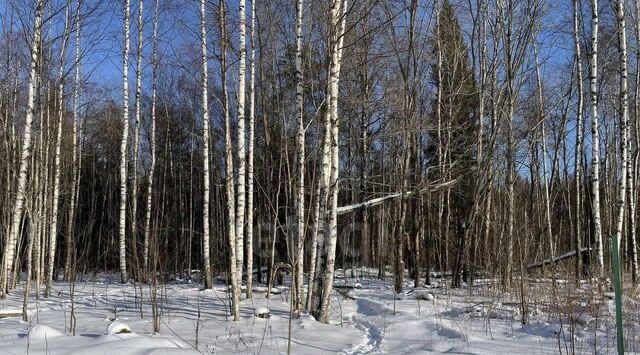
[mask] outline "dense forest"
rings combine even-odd
[[[241,300],[253,297],[253,284],[291,283],[293,309],[309,311],[320,322],[329,323],[334,281],[339,270],[353,274],[366,269],[393,280],[395,292],[431,284],[436,277],[456,288],[491,278],[502,291],[526,292],[529,277],[565,278],[576,285],[585,280],[605,286],[611,270],[611,240],[619,245],[624,281],[639,282],[637,248],[640,153],[640,1],[520,0],[285,0],[263,1],[189,0],[5,0],[0,2],[0,245],[1,249],[0,294],[24,293],[25,305],[31,297],[50,297],[54,282],[72,281],[97,272],[117,272],[121,283],[161,285],[177,278],[192,278],[208,290],[220,279],[230,287],[229,313],[238,320]]]

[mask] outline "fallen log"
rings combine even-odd
[[[576,256],[576,252],[575,250],[567,252],[556,257],[549,258],[541,261],[533,262],[527,264],[527,269],[531,269],[541,267],[548,264],[556,263],[565,259],[571,258]],[[581,254],[588,253],[596,249],[586,247],[579,250]]]

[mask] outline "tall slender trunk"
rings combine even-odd
[[[311,250],[308,283],[308,289],[305,307],[306,311],[311,311],[314,300],[314,294],[317,290],[316,274],[319,251],[321,248],[319,234],[319,229],[322,227],[320,209],[320,202],[322,198],[321,192],[321,188],[323,181],[322,177],[316,182],[313,216],[313,222],[310,251]]]
[[[153,198],[154,177],[156,162],[156,118],[157,96],[157,73],[158,63],[157,50],[158,28],[158,14],[159,0],[155,0],[155,5],[153,25],[152,44],[152,89],[150,145],[151,157],[151,161],[148,179],[147,192],[144,232],[143,259],[143,267],[145,278],[147,278],[148,268],[149,245],[151,222],[151,209]]]
[[[128,76],[129,56],[130,10],[130,0],[124,0],[124,7],[123,34],[124,38],[123,59],[122,65],[123,73],[123,129],[121,141],[120,152],[120,203],[119,226],[119,254],[121,283],[126,283],[128,278],[126,264],[126,227],[127,183],[127,144],[129,129],[129,87]]]
[[[542,183],[544,210],[544,229],[548,244],[548,251],[551,258],[554,258],[554,245],[550,204],[551,205],[547,164],[546,157],[547,152],[546,137],[546,117],[544,99],[544,90],[542,82],[537,45],[535,38],[533,42],[534,55],[536,64],[536,79],[537,87],[538,103],[540,134],[542,153],[541,162],[542,160]]]
[[[45,296],[50,297],[53,279],[53,273],[55,262],[58,219],[58,206],[60,191],[60,177],[61,173],[60,160],[63,120],[65,111],[64,106],[64,69],[66,49],[68,42],[70,27],[70,0],[67,0],[64,31],[60,52],[58,74],[58,82],[57,103],[58,115],[56,127],[56,137],[54,159],[54,171],[52,204],[51,208],[52,212],[51,218],[49,235],[50,239],[48,265],[48,273],[46,283]]]
[[[583,134],[583,110],[584,104],[583,99],[584,95],[583,82],[583,71],[581,50],[579,34],[579,15],[578,0],[573,0],[573,31],[575,50],[575,55],[577,66],[577,83],[578,91],[577,95],[578,102],[576,116],[576,136],[575,159],[575,202],[576,200],[574,241],[576,253],[575,262],[575,273],[577,284],[581,278],[582,264],[581,250],[582,246],[582,174]]]
[[[505,232],[506,236],[506,261],[502,279],[503,285],[507,289],[511,284],[512,279],[513,257],[513,247],[515,236],[514,230],[515,216],[515,189],[516,167],[516,151],[514,125],[514,115],[516,95],[515,90],[515,66],[513,48],[512,18],[513,14],[513,4],[509,1],[506,15],[504,21],[504,50],[506,78],[506,106],[507,139],[506,174],[507,202],[507,223]]]
[[[249,135],[247,177],[247,219],[246,248],[247,252],[246,259],[247,278],[246,287],[246,298],[252,298],[253,264],[253,242],[254,202],[254,154],[255,132],[255,38],[255,31],[256,21],[255,4],[256,0],[251,0],[251,44],[250,67],[249,104]],[[262,271],[258,270],[259,274]]]
[[[246,130],[245,126],[246,64],[246,23],[245,4],[246,0],[239,0],[239,23],[240,27],[239,42],[239,72],[238,81],[237,104],[238,123],[237,130],[237,146],[238,170],[236,196],[236,242],[236,265],[237,279],[241,285],[242,280],[244,244],[244,234],[246,191],[245,192],[246,178],[246,149],[245,144]]]
[[[640,148],[640,110],[639,106],[640,98],[640,46],[636,46],[636,75],[635,82],[634,105],[635,141],[634,153],[631,158],[633,166],[632,171],[628,171],[630,179],[629,186],[629,202],[630,224],[630,239],[632,282],[635,284],[638,280],[638,269],[637,244],[637,236],[635,204],[636,194],[634,188],[637,183]],[[636,44],[640,39],[640,5],[640,1],[636,0],[636,21],[635,25],[636,33]]]
[[[226,8],[226,0],[220,0],[219,15],[219,22],[221,38],[220,41],[220,53],[221,83],[223,95],[223,108],[225,131],[225,174],[227,218],[227,226],[229,254],[229,272],[231,280],[232,301],[231,310],[233,317],[235,321],[239,320],[239,312],[240,288],[236,266],[236,231],[234,223],[235,221],[235,201],[232,148],[231,129],[231,125],[229,113],[229,103],[227,85],[227,72],[226,51],[227,45]]]
[[[18,174],[18,178],[11,219],[11,224],[4,248],[4,259],[0,276],[0,292],[5,298],[9,287],[9,280],[13,279],[11,272],[13,267],[17,238],[20,231],[20,225],[26,194],[26,190],[28,163],[31,153],[31,143],[32,133],[31,129],[35,108],[36,80],[37,70],[40,52],[40,41],[42,26],[42,19],[44,0],[37,0],[35,7],[34,27],[33,38],[31,45],[30,56],[30,67],[26,117],[23,136],[23,142],[20,155]]]
[[[143,30],[143,1],[139,0],[138,5],[137,31],[136,70],[135,114],[135,121],[134,134],[132,146],[132,175],[131,198],[131,241],[133,262],[136,268],[136,273],[140,274],[139,262],[137,248],[137,232],[138,228],[137,221],[137,193],[138,189],[137,168],[139,144],[140,127],[141,105],[142,52]]]
[[[627,188],[627,174],[628,170],[627,166],[630,162],[628,157],[629,147],[629,132],[628,109],[627,76],[627,54],[625,10],[624,5],[624,0],[618,0],[616,8],[616,14],[618,29],[618,38],[620,66],[619,71],[620,78],[619,89],[619,102],[621,115],[620,118],[621,164],[621,176],[619,182],[617,206],[618,212],[616,222],[615,236],[618,240],[618,245],[621,245],[624,217]]]
[[[210,183],[209,160],[209,128],[208,89],[208,71],[206,35],[206,0],[200,0],[200,18],[202,73],[202,104],[203,126],[203,180],[204,184],[203,211],[203,259],[205,272],[204,279],[204,288],[209,290],[212,286],[212,279],[210,253],[209,217]]]
[[[80,55],[81,37],[81,26],[80,17],[82,0],[77,0],[77,6],[75,18],[75,55],[74,60],[75,70],[73,96],[73,112],[72,135],[72,177],[71,192],[67,224],[67,234],[66,239],[67,245],[64,275],[66,280],[70,280],[73,255],[74,255],[75,217],[76,202],[79,188],[79,174],[78,143],[79,95],[81,61]]]
[[[303,85],[302,58],[302,32],[303,10],[303,0],[296,0],[296,28],[295,32],[296,40],[296,101],[297,117],[298,123],[296,140],[297,146],[297,164],[298,180],[296,206],[297,244],[296,246],[297,256],[295,263],[296,279],[296,309],[300,311],[302,304],[303,274],[304,264],[304,243],[305,235],[304,214],[305,200],[304,196],[305,190],[305,131],[304,118]]]
[[[329,83],[330,99],[329,111],[330,129],[324,133],[329,136],[330,171],[324,171],[330,174],[328,177],[327,210],[324,211],[326,220],[324,227],[324,237],[326,241],[324,245],[324,261],[322,269],[322,287],[320,297],[319,311],[316,318],[321,322],[328,323],[335,266],[335,255],[337,243],[337,210],[339,186],[338,181],[339,166],[338,143],[339,124],[338,111],[338,102],[339,84],[347,8],[347,0],[335,0],[331,12],[331,21],[333,34]]]
[[[598,29],[599,25],[598,8],[598,0],[591,0],[592,12],[592,18],[591,23],[592,29],[591,38],[590,81],[591,125],[591,146],[592,150],[591,179],[591,184],[592,214],[595,245],[597,252],[597,266],[600,277],[604,277],[604,247],[602,235],[600,200],[599,172],[600,168],[600,150],[599,145],[600,143],[598,121],[598,94],[597,89],[598,69]]]

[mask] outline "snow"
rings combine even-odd
[[[428,289],[422,288],[418,288],[413,290],[413,294],[415,298],[415,299],[428,301],[432,301],[434,300],[434,296]]]
[[[255,316],[262,318],[268,318],[270,314],[269,310],[267,307],[261,306],[262,307],[257,307],[254,312]]]
[[[63,336],[62,333],[48,326],[44,325],[37,325],[30,329],[28,336],[30,341],[44,341],[51,338]]]
[[[126,324],[121,322],[113,321],[115,322],[108,324],[106,334],[116,334],[127,333],[131,333],[131,328]]]
[[[526,324],[522,324],[522,307],[519,293],[502,293],[495,279],[477,280],[476,286],[450,290],[446,277],[439,284],[413,289],[413,281],[407,279],[403,293],[395,294],[391,279],[379,280],[372,276],[343,277],[335,283],[360,286],[349,290],[348,295],[337,291],[333,294],[330,325],[320,323],[307,313],[293,313],[291,346],[293,354],[396,354],[453,353],[486,354],[553,354],[573,348],[576,353],[611,353],[615,351],[615,327],[612,302],[585,284],[576,292],[572,282],[556,283],[557,293],[551,292],[551,282],[532,282],[527,295]],[[234,323],[229,315],[228,293],[224,286],[205,291],[188,280],[170,283],[159,294],[158,308],[161,315],[159,333],[153,332],[149,286],[143,286],[142,319],[140,315],[140,288],[132,284],[119,284],[116,276],[104,275],[96,281],[77,282],[74,305],[77,322],[75,337],[69,334],[70,303],[67,283],[55,283],[51,298],[33,299],[29,306],[29,322],[23,322],[21,316],[0,318],[0,354],[127,354],[235,354],[240,353],[287,354],[290,292],[274,293],[268,301],[263,294],[255,294],[253,299],[241,299],[241,320]],[[631,296],[625,298],[625,340],[628,352],[640,350],[637,338],[640,328],[637,324],[640,303]],[[5,313],[21,310],[22,292],[16,291],[0,302]],[[290,280],[285,277],[285,286],[277,286],[278,290],[286,290]],[[260,319],[257,314],[270,313],[269,319]]]

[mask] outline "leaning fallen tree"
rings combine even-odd
[[[532,269],[545,266],[549,264],[556,263],[563,260],[577,256],[576,255],[576,251],[575,250],[564,253],[558,256],[527,264],[527,269]],[[585,247],[579,250],[581,254],[588,253],[597,249],[593,248]]]
[[[337,214],[340,215],[351,213],[359,209],[368,208],[380,205],[385,202],[403,197],[409,197],[422,194],[426,192],[432,192],[452,185],[458,182],[459,179],[452,180],[436,184],[429,185],[425,187],[412,191],[395,193],[379,197],[362,202],[350,205],[338,207],[337,210]]]

